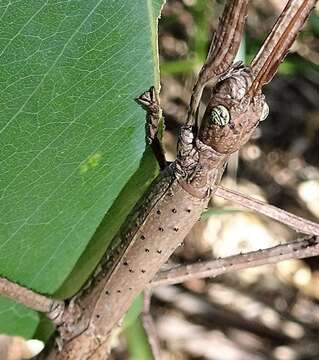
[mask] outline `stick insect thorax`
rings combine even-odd
[[[221,76],[214,88],[202,120],[197,137],[190,125],[182,127],[179,143],[177,159],[174,164],[176,175],[181,185],[187,192],[196,197],[201,198],[207,197],[219,181],[230,155],[239,149],[248,141],[259,122],[265,120],[268,114],[268,106],[265,101],[265,97],[260,91],[253,97],[246,94],[253,81],[253,76],[249,67],[245,67],[241,64],[235,64],[229,68],[227,72]]]

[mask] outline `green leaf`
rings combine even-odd
[[[98,228],[88,246],[73,269],[66,281],[59,290],[55,293],[55,297],[62,298],[67,298],[73,295],[83,284],[87,278],[88,274],[92,272],[96,266],[101,256],[107,249],[116,234],[118,229],[138,200],[146,190],[150,184],[152,179],[158,172],[158,167],[154,160],[154,156],[150,148],[145,152],[139,167],[119,195]]]
[[[130,360],[152,360],[153,358],[151,352],[145,332],[141,319],[137,317],[134,322],[132,322],[129,326],[124,329],[124,335],[126,339],[127,343],[128,351],[130,355]]]
[[[133,100],[152,85],[159,86],[158,64],[156,40],[158,17],[162,0],[129,1],[93,0],[48,1],[30,0],[15,1],[7,0],[0,4],[0,95],[0,159],[2,167],[0,182],[0,274],[43,293],[51,294],[57,291],[67,278],[87,247],[98,226],[128,181],[138,169],[145,149],[145,113]],[[73,284],[72,291],[78,288],[107,247],[108,239],[101,251],[95,249],[94,258],[82,273],[78,281]],[[141,188],[154,176],[154,162],[150,174],[145,170]],[[124,217],[115,215],[112,234]],[[0,323],[5,325],[5,319],[0,311]],[[132,201],[128,201],[127,210],[131,207]],[[8,309],[13,309],[12,305],[7,303]]]
[[[29,310],[20,304],[16,304],[6,299],[0,297],[0,334],[12,335],[21,336],[27,338],[31,338],[37,327],[39,323],[39,316],[36,312]]]
[[[124,318],[123,325],[123,329],[125,329],[129,328],[134,325],[141,313],[143,309],[143,304],[144,294],[139,294],[134,300],[126,314]]]

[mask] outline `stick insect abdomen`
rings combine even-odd
[[[80,335],[70,341],[72,350],[76,349],[78,359],[87,359],[89,350],[87,346],[83,346],[83,342],[96,333],[100,335],[97,341],[103,343],[116,324],[111,320],[120,318],[121,314],[125,313],[133,300],[145,287],[145,283],[150,282],[163,263],[169,258],[174,251],[183,241],[191,229],[198,220],[203,210],[207,205],[209,197],[199,198],[192,195],[182,187],[175,174],[171,169],[167,169],[159,175],[144,198],[149,205],[147,210],[144,201],[139,209],[133,211],[136,215],[132,217],[130,222],[135,235],[125,240],[125,235],[133,232],[129,227],[122,235],[122,252],[116,256],[116,260],[103,276],[103,270],[96,279],[93,287],[79,304],[80,308],[92,306],[89,327],[84,325],[90,329],[89,335],[86,330]],[[102,277],[109,277],[106,282],[95,283]],[[147,261],[148,253],[152,261]],[[86,323],[85,318],[79,321]],[[123,249],[123,243],[127,246]],[[95,329],[93,334],[91,329]],[[67,351],[68,343],[65,348]],[[138,225],[136,228],[135,221]]]
[[[105,318],[105,322],[103,321],[98,323],[104,323],[103,331],[109,332],[115,325],[109,322],[111,313],[114,319],[114,312],[121,314],[126,311],[130,302],[127,297],[135,298],[144,288],[146,283],[152,279],[160,266],[167,260],[174,251],[182,242],[193,226],[197,221],[208,202],[207,198],[202,199],[196,198],[185,191],[175,178],[162,197],[149,212],[147,217],[144,222],[139,228],[129,246],[113,271],[105,287],[105,291],[96,304],[94,311],[95,314]],[[151,254],[152,262],[147,261],[147,254]],[[122,295],[123,289],[128,290],[124,299]]]

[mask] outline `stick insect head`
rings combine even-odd
[[[247,142],[257,124],[268,116],[268,107],[261,92],[263,88],[273,77],[314,6],[318,0],[288,0],[286,6],[274,25],[263,45],[253,60],[250,68],[240,67],[230,68],[225,76],[215,85],[212,96],[202,120],[199,132],[199,139],[220,153],[231,153],[239,149],[243,144]]]
[[[265,120],[268,114],[268,107],[261,92],[260,92],[252,98],[246,94],[252,83],[253,79],[250,69],[242,65],[230,70],[227,76],[225,77],[214,87],[210,102],[209,102],[202,120],[199,132],[199,138],[202,142],[223,154],[235,152],[244,144],[248,141],[254,130],[260,121]]]

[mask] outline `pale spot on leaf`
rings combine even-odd
[[[102,158],[102,154],[99,152],[96,153],[88,157],[80,166],[80,173],[85,173],[97,167],[100,163]]]

